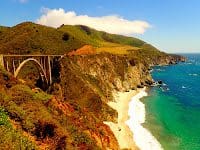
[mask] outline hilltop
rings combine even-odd
[[[111,34],[93,29],[86,26],[80,25],[70,26],[72,25],[63,25],[57,29],[29,22],[25,22],[12,27],[0,27],[0,49],[1,53],[20,54],[40,54],[38,53],[45,54],[64,54],[81,47],[85,45],[90,45],[96,48],[98,53],[104,51],[109,52],[108,48],[109,49],[116,49],[116,51],[110,50],[114,53],[125,53],[128,51],[136,50],[140,49],[157,51],[157,49],[143,41],[139,39],[132,37],[128,37],[120,35]]]

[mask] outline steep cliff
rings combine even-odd
[[[140,88],[152,84],[152,79],[149,70],[150,65],[155,65],[159,64],[164,65],[168,65],[184,59],[178,56],[174,57],[174,56],[167,55],[160,57],[149,57],[149,60],[141,59],[141,60],[134,56],[116,55],[108,53],[94,54],[86,55],[82,55],[78,53],[77,55],[69,56],[64,57],[61,61],[61,79],[60,84],[62,88],[61,92],[63,100],[72,103],[76,103],[81,109],[86,110],[92,115],[98,118],[101,123],[104,121],[111,121],[115,122],[117,120],[117,116],[116,112],[112,109],[108,107],[107,102],[109,101],[113,101],[113,95],[112,95],[114,91],[127,91],[133,89]],[[116,147],[111,147],[116,150]],[[147,64],[151,61],[151,64]]]

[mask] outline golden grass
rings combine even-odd
[[[139,50],[140,48],[127,45],[122,46],[116,45],[117,46],[105,47],[101,47],[96,49],[96,53],[109,52],[107,53],[115,54],[124,55],[125,54],[129,54],[130,50],[131,51]]]

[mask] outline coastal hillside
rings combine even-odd
[[[63,25],[57,29],[27,22],[11,27],[0,27],[0,54],[62,54],[63,56],[52,69],[53,84],[43,91],[39,85],[38,87],[39,74],[33,64],[26,64],[17,78],[14,78],[12,74],[8,72],[1,66],[0,71],[0,129],[1,137],[0,148],[9,149],[54,149],[58,150],[63,149],[75,149],[79,150],[96,149],[111,149],[116,150],[120,149],[119,143],[109,127],[103,121],[117,122],[118,113],[106,103],[114,101],[113,92],[125,92],[153,84],[150,73],[151,65],[165,65],[174,64],[180,61],[184,61],[183,57],[176,55],[170,55],[160,51],[151,45],[141,40],[131,37],[110,34],[92,29],[88,27],[80,25],[76,26]],[[30,76],[30,79],[25,78]]]
[[[1,53],[8,54],[64,54],[77,49],[85,45],[90,45],[94,47],[97,52],[108,52],[116,54],[124,54],[136,50],[148,50],[156,53],[158,50],[152,46],[143,41],[133,37],[128,37],[120,35],[111,34],[93,29],[86,26],[80,25],[73,26],[69,25],[63,25],[57,29],[29,22],[25,22],[12,27],[6,27],[0,26],[0,49]]]

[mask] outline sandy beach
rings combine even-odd
[[[126,123],[126,122],[129,118],[128,114],[129,106],[129,102],[130,102],[132,97],[138,93],[140,91],[132,90],[128,92],[119,92],[114,94],[115,100],[115,102],[109,102],[108,105],[114,109],[117,110],[118,114],[118,123],[108,122],[103,122],[106,124],[110,127],[118,141],[121,150],[122,149],[127,149],[134,150],[138,150],[138,149],[133,139],[133,135],[130,129]]]
[[[115,102],[110,102],[107,104],[118,112],[118,121],[117,123],[109,122],[103,122],[106,124],[110,127],[118,141],[120,148],[120,149],[141,150],[162,150],[162,148],[160,144],[150,132],[145,128],[141,125],[145,122],[145,107],[143,103],[140,100],[142,97],[147,96],[146,88],[142,88],[144,89],[132,90],[128,92],[119,92],[114,94],[115,100]]]
[[[141,98],[146,96],[148,95],[145,88],[141,89],[140,90],[136,95],[132,97],[130,102],[129,105],[129,109],[128,114],[129,116],[129,120],[126,121],[126,123],[129,127],[132,132],[134,133],[133,138],[136,144],[139,148],[141,150],[160,150],[164,149],[162,147],[156,138],[152,135],[150,131],[143,127],[142,125],[145,121],[146,117],[145,105],[140,101]]]

